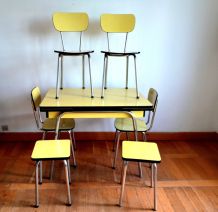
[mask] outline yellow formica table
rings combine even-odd
[[[54,111],[65,112],[75,112],[75,118],[114,118],[119,117],[117,112],[128,111],[134,111],[134,117],[142,117],[145,111],[152,110],[152,104],[143,95],[139,94],[139,100],[135,96],[135,89],[113,88],[109,88],[105,90],[104,99],[101,98],[101,89],[94,89],[94,98],[90,98],[90,89],[70,88],[65,88],[62,90],[60,90],[59,98],[56,99],[55,88],[49,89],[45,96],[40,105],[40,110],[43,112],[50,112]],[[114,117],[108,117],[107,113],[102,113],[103,111],[108,112],[108,111],[113,112],[114,110]],[[83,112],[91,112],[92,115],[88,114]]]

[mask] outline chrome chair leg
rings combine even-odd
[[[39,198],[38,183],[38,168],[40,161],[36,161],[35,176],[35,207],[39,207]]]
[[[126,176],[126,175],[128,163],[127,161],[124,161],[124,165],[122,177],[122,184],[120,196],[119,205],[122,206],[122,202],[124,191]]]
[[[136,98],[139,98],[138,86],[137,79],[137,75],[136,62],[136,57],[134,54],[134,61],[135,71],[135,75],[136,89]]]
[[[147,137],[145,132],[142,132],[143,136],[143,141],[147,141]]]
[[[105,74],[105,79],[104,84],[105,82],[104,86],[104,89],[107,89],[107,79],[108,65],[108,55],[106,58]]]
[[[129,138],[129,132],[126,132],[126,133],[127,140],[131,140]]]
[[[57,73],[56,86],[56,99],[60,98],[59,97],[59,66],[60,66],[59,62],[60,58],[60,55],[58,55],[57,69]]]
[[[46,131],[43,131],[42,141],[43,139],[44,141],[45,137]]]
[[[89,72],[90,80],[91,94],[91,98],[94,98],[93,90],[92,83],[91,68],[90,61],[90,54],[88,54],[88,58]]]
[[[74,130],[71,131],[72,135],[73,141],[74,150],[76,150],[77,146],[76,148],[76,142],[75,137]]]
[[[85,89],[85,57],[86,56],[82,55],[82,89]]]
[[[75,155],[73,142],[72,141],[71,131],[68,131],[70,139],[71,146],[71,150],[73,157],[73,163],[76,168],[77,163],[76,165],[76,162]]]
[[[126,87],[124,88],[128,89],[128,81],[129,67],[129,56],[127,56],[126,59]]]
[[[115,151],[116,141],[117,143],[118,130],[116,130],[115,135],[113,146],[113,153]]]
[[[104,92],[105,78],[105,71],[106,67],[105,69],[106,63],[106,57],[104,54],[104,58],[103,71],[102,84],[101,94],[101,98],[104,98]]]
[[[122,133],[118,132],[118,134],[116,144],[115,154],[113,163],[113,167],[115,170],[117,157],[118,154],[119,146],[120,134]]]
[[[60,89],[63,89],[63,55],[61,55],[61,84]]]
[[[71,204],[71,196],[70,192],[69,179],[68,167],[67,162],[66,160],[62,161],[64,162],[65,170],[66,182],[67,188],[68,200],[67,205],[70,206],[71,206],[72,202]]]

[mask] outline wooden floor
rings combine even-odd
[[[40,185],[40,207],[37,209],[33,207],[35,194],[34,191],[34,164],[30,158],[34,143],[32,142],[2,142],[0,144],[0,211],[60,211],[150,211],[153,205],[153,201],[152,190],[149,186],[149,169],[144,165],[144,176],[141,180],[137,175],[137,164],[130,163],[127,174],[125,194],[122,209],[117,205],[119,200],[120,188],[121,157],[119,157],[117,170],[111,168],[113,156],[112,147],[112,142],[107,141],[83,142],[78,142],[77,147],[76,156],[78,164],[77,168],[71,168],[72,184],[71,183],[72,207],[64,206],[67,199],[63,165],[60,161],[55,163],[55,173],[53,181],[48,180],[50,162],[44,162],[44,180],[42,185]],[[189,211],[218,211],[218,142],[209,141],[191,142],[160,142],[158,143],[162,158],[162,162],[158,167],[158,211],[164,211],[169,212],[174,211],[179,212]]]

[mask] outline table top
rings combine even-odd
[[[90,89],[72,88],[65,88],[62,90],[60,90],[59,98],[57,99],[55,98],[56,92],[55,88],[50,88],[46,94],[40,105],[40,109],[42,112],[59,111],[63,112],[68,111],[139,111],[152,110],[152,104],[143,95],[139,94],[139,99],[136,98],[136,92],[134,88],[125,89],[123,88],[109,88],[104,91],[104,99],[101,98],[101,89],[94,89],[94,98],[91,98],[90,95],[91,94]]]

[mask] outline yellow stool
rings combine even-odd
[[[123,168],[122,175],[121,180],[122,178],[122,184],[120,198],[119,204],[122,205],[122,201],[124,190],[126,175],[127,168],[128,164],[129,161],[142,162],[146,162],[151,164],[151,186],[154,187],[154,210],[157,210],[157,197],[156,190],[157,172],[157,168],[156,163],[160,163],[161,159],[157,144],[155,143],[148,142],[128,141],[123,141],[122,146],[122,150]]]
[[[40,175],[40,180],[37,179],[39,178],[38,173],[39,173],[38,168],[39,164],[44,160],[63,160],[65,168],[66,180],[68,197],[68,201],[67,205],[71,206],[71,201],[70,188],[69,183],[70,185],[70,167],[69,163],[70,153],[70,140],[40,140],[35,143],[35,144],[31,157],[32,160],[36,162],[35,177],[35,207],[39,207],[39,195],[38,186],[39,182],[41,185],[42,181],[41,172]]]

